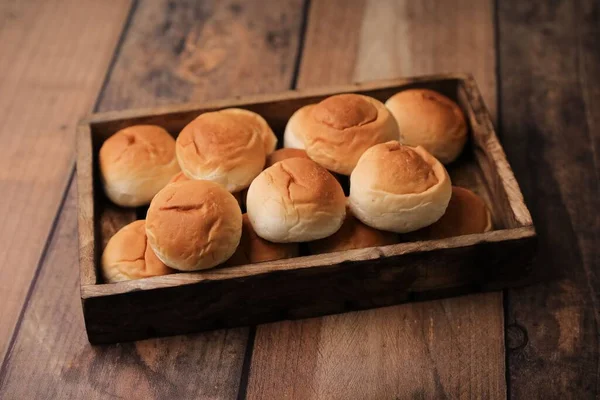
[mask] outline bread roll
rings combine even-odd
[[[265,156],[264,145],[261,137],[251,125],[246,123],[239,118],[232,117],[229,112],[210,112],[201,115],[187,125],[181,132],[177,139],[176,146],[177,158],[184,174],[191,179],[212,181],[220,184],[230,192],[237,192],[245,189],[262,170],[265,163]]]
[[[108,242],[102,256],[101,262],[102,274],[105,282],[111,283],[129,280],[169,274],[175,271],[168,267],[157,257],[153,251],[147,244],[147,239],[145,231],[145,220],[137,220],[120,229]]]
[[[451,196],[451,184],[450,179],[443,165],[422,147],[413,148],[401,145],[396,140],[374,146],[363,154],[350,178],[350,188],[349,205],[354,215],[365,224],[377,229],[401,233],[413,231],[434,223],[444,214]]]
[[[244,190],[240,192],[238,192],[232,193],[232,194],[240,206],[240,208],[242,208],[245,201],[245,196],[247,189]],[[181,172],[180,172],[171,179],[169,183],[172,183],[184,181],[188,181],[191,179]]]
[[[340,229],[331,236],[315,241],[309,243],[309,250],[311,254],[318,254],[357,249],[379,246],[383,246],[397,243],[397,234],[390,232],[383,231],[372,228],[364,224],[351,214],[351,210],[347,209],[345,219]]]
[[[398,126],[387,108],[379,101],[371,97],[355,94],[341,94],[329,97],[317,104],[304,107],[297,111],[289,121],[284,134],[284,143],[286,147],[305,149],[309,157],[321,165],[330,170],[343,175],[350,175],[360,157],[367,149],[376,144],[399,139]]]
[[[263,239],[256,234],[248,218],[247,214],[243,214],[242,234],[240,243],[233,256],[227,262],[228,266],[242,265],[283,259],[297,257],[299,253],[299,245],[296,243],[274,243]]]
[[[146,222],[146,230],[148,242],[158,257],[169,267],[183,271],[191,271],[211,268],[222,263],[232,256],[240,241],[242,226],[242,214],[235,198],[220,185],[209,181],[190,180],[169,184],[154,197],[148,210]]]
[[[341,186],[329,172],[311,160],[303,158],[291,158],[279,162],[264,170],[252,183],[249,188],[246,201],[248,217],[257,235],[268,241],[279,243],[311,241],[331,235],[339,229],[343,222],[345,214],[345,198]]]
[[[455,160],[460,154],[467,140],[467,127],[464,115],[459,106],[453,101],[440,93],[426,89],[413,89],[400,92],[388,99],[385,104],[396,119],[400,130],[400,143],[411,146],[422,146],[442,163],[447,164]]]
[[[464,188],[452,186],[452,196],[444,215],[435,223],[418,231],[414,232],[414,236],[410,235],[412,240],[430,240],[447,238],[457,236],[487,232],[492,229],[492,222],[490,212],[483,199],[471,191]]]
[[[174,176],[168,183],[173,183],[178,182],[191,180],[182,172],[180,172]]]
[[[299,134],[300,128],[301,130],[300,121],[308,118],[309,110],[315,105],[308,105],[303,107],[302,107],[293,113],[288,122],[284,131],[284,148],[298,149],[302,150],[305,149],[304,141]]]
[[[260,115],[254,112],[248,110],[237,108],[231,108],[227,109],[224,109],[219,112],[225,113],[239,119],[244,123],[250,125],[259,135],[263,141],[265,154],[268,155],[275,151],[277,144],[277,138],[276,136],[264,118]]]
[[[293,148],[283,148],[275,151],[268,156],[266,162],[265,169],[271,166],[277,162],[290,158],[298,158],[296,157],[305,158],[309,158],[305,150]]]
[[[152,125],[136,125],[118,131],[104,142],[99,153],[99,163],[102,183],[106,194],[111,201],[118,205],[126,207],[135,207],[148,204],[156,193],[163,188],[180,169],[175,154],[175,141],[171,135],[161,127]]]

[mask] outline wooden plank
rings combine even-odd
[[[495,53],[493,19],[493,2],[484,0],[475,6],[468,0],[455,0],[447,4],[436,1],[376,0],[330,1],[316,0],[311,2],[310,15],[298,82],[298,87],[302,88],[327,84],[340,84],[377,79],[390,79],[402,76],[459,72],[473,74],[480,88],[487,106],[495,121],[496,115],[496,102]],[[324,64],[322,49],[326,49],[327,59],[336,65]]]
[[[497,398],[504,392],[504,364],[490,361],[498,359],[498,345],[486,346],[481,338],[490,343],[503,343],[503,335],[500,329],[489,330],[489,326],[502,326],[502,314],[495,311],[502,306],[500,295],[485,300],[486,295],[476,295],[445,301],[425,302],[407,306],[399,306],[299,321],[290,321],[261,326],[257,331],[247,398],[346,399],[463,398]]]
[[[600,36],[600,4],[596,1],[555,2],[539,0],[525,3],[517,1],[500,2],[498,11],[500,46],[501,115],[504,144],[509,158],[521,183],[539,233],[539,267],[549,275],[562,277],[530,288],[509,291],[507,297],[507,335],[510,396],[516,398],[563,398],[592,399],[600,397],[600,239],[600,188],[598,155],[600,135],[600,48],[597,41]]]
[[[0,205],[0,290],[2,297],[0,304],[0,361],[4,357],[36,271],[72,170],[74,157],[72,145],[77,120],[90,110],[100,88],[130,6],[130,0],[115,0],[107,2],[68,0],[29,0],[0,3],[0,123],[0,183],[3,195]]]
[[[76,211],[74,205],[75,189],[72,185],[37,281],[10,354],[0,373],[0,398],[96,398],[119,397],[166,398],[236,398],[238,390],[247,337],[247,329],[220,331],[206,334],[140,342],[135,344],[95,347],[89,345],[82,322],[77,267]],[[287,90],[292,78],[302,15],[302,2],[298,0],[274,1],[267,4],[261,1],[238,3],[234,1],[161,1],[139,2],[99,106],[102,110],[188,99],[205,99],[247,92]],[[207,64],[209,70],[182,77],[173,72],[184,67],[190,58]],[[261,49],[261,54],[236,58],[236,42],[239,38],[253,50]],[[230,57],[234,57],[240,65],[232,65],[219,59],[220,47]],[[171,51],[183,45],[186,50],[179,53]],[[206,49],[211,56],[203,59]],[[37,383],[23,386],[23,382]]]
[[[441,398],[506,398],[502,294],[493,293],[433,302],[414,304],[308,320],[264,325],[257,328],[247,391],[248,398],[344,398]],[[303,58],[298,81],[301,86],[357,81],[423,73],[462,70],[473,73],[480,84],[488,105],[495,111],[493,2],[489,1],[473,2],[460,0],[444,2],[382,1],[337,1],[311,1]],[[331,62],[323,63],[324,56]]]

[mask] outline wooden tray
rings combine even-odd
[[[79,235],[81,294],[86,328],[90,343],[109,343],[290,319],[302,318],[384,306],[405,302],[507,287],[520,283],[527,277],[535,250],[535,231],[530,215],[473,78],[467,75],[452,74],[355,84],[339,87],[289,91],[277,94],[230,99],[202,104],[188,104],[141,110],[94,114],[79,125],[77,174],[79,193]],[[495,231],[440,240],[416,242],[312,256],[190,273],[181,273],[113,284],[103,284],[98,269],[101,253],[109,237],[126,223],[145,216],[146,209],[133,210],[116,207],[104,195],[98,175],[97,153],[104,140],[120,129],[135,124],[160,124],[175,136],[188,123],[201,113],[228,107],[243,107],[262,114],[281,140],[285,125],[294,110],[336,93],[351,92],[365,94],[384,101],[399,90],[416,87],[434,89],[457,101],[467,116],[471,138],[460,159],[448,168],[453,184],[472,189],[484,198],[491,210]]]

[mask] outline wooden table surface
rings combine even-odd
[[[139,0],[0,0],[0,399],[98,399],[102,398],[255,399],[562,398],[599,398],[600,240],[599,154],[600,132],[600,7],[598,1],[442,0],[281,0],[277,1],[207,0]],[[472,73],[478,81],[535,222],[539,236],[538,269],[560,277],[524,288],[304,320],[92,348],[86,340],[79,297],[74,170],[74,127],[78,119],[92,110],[104,111],[385,78],[456,71]]]

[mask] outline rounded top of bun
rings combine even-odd
[[[309,158],[305,150],[293,148],[283,148],[276,150],[267,157],[265,168],[267,168],[280,161],[290,158]]]
[[[364,224],[353,215],[348,208],[346,211],[346,217],[340,229],[331,236],[309,243],[309,247],[311,254],[317,254],[380,246],[393,244],[397,242],[397,236],[395,233],[378,230],[370,227]]]
[[[312,113],[314,120],[335,129],[341,130],[364,125],[377,120],[378,110],[371,98],[364,96],[352,94],[341,94],[329,97],[314,106]]]
[[[274,151],[275,151],[277,144],[277,138],[265,119],[260,115],[251,111],[239,108],[227,108],[219,112],[228,114],[240,119],[244,123],[251,125],[254,130],[259,134],[263,142],[265,154],[268,155]]]
[[[243,214],[242,235],[240,243],[233,256],[227,262],[228,266],[242,265],[283,259],[295,257],[299,255],[299,247],[297,243],[275,243],[267,241],[256,234],[251,224],[247,214]]]
[[[339,183],[333,175],[310,159],[302,158],[290,158],[276,163],[262,172],[252,183],[249,189],[246,202],[249,218],[257,234],[264,239],[274,242],[294,242],[314,240],[328,236],[338,230],[342,223],[345,215],[345,196]]]
[[[100,150],[99,157],[100,164],[105,171],[114,171],[121,170],[125,168],[133,169],[142,171],[149,166],[162,165],[168,165],[174,160],[175,154],[175,140],[164,128],[154,125],[135,125],[120,130],[108,138],[103,144]]]
[[[453,186],[451,198],[445,213],[437,222],[414,233],[418,239],[440,239],[463,235],[488,232],[492,229],[491,215],[489,210],[483,199],[473,192],[465,188]]]
[[[467,127],[465,117],[459,106],[449,98],[435,91],[427,89],[410,89],[398,93],[387,100],[385,104],[397,121],[400,132],[400,142],[410,146],[422,146],[443,163],[447,164],[455,160],[461,152],[467,140]]]
[[[181,132],[177,139],[176,146],[177,158],[184,174],[191,179],[212,181],[220,184],[231,192],[237,192],[246,188],[263,168],[265,161],[264,143],[261,137],[253,127],[239,118],[233,117],[227,112],[209,112],[201,115],[187,125]]]
[[[355,216],[364,223],[377,229],[401,233],[410,232],[431,224],[436,221],[443,215],[451,195],[451,182],[446,170],[439,161],[420,146],[413,148],[401,145],[397,141],[393,141],[373,146],[363,154],[350,178],[350,189],[349,204]]]
[[[146,222],[146,231],[149,243],[159,258],[167,265],[175,269],[187,271],[211,268],[227,260],[234,252],[240,240],[242,225],[242,217],[240,208],[234,196],[218,184],[209,181],[190,180],[169,184],[154,197],[148,210]]]
[[[102,255],[102,273],[105,281],[109,283],[168,274],[174,271],[168,267],[158,258],[147,244],[147,239],[145,231],[145,220],[137,220],[125,226],[110,238]]]
[[[341,94],[329,97],[317,104],[304,107],[296,112],[289,123],[288,142],[301,141],[310,158],[330,170],[345,175],[350,175],[362,153],[373,145],[391,140],[397,140],[399,136],[398,126],[387,108],[379,101],[371,97],[355,94]]]
[[[433,167],[417,149],[402,145],[395,141],[391,141],[372,147],[361,160],[361,168],[356,171],[356,179],[362,179],[371,181],[371,187],[376,190],[397,194],[421,193],[438,183]]]
[[[116,204],[127,207],[133,207],[148,204],[152,198],[180,169],[175,156],[175,140],[163,127],[152,125],[135,125],[121,130],[109,137],[103,144],[99,152],[99,164],[103,186],[108,197]]]

